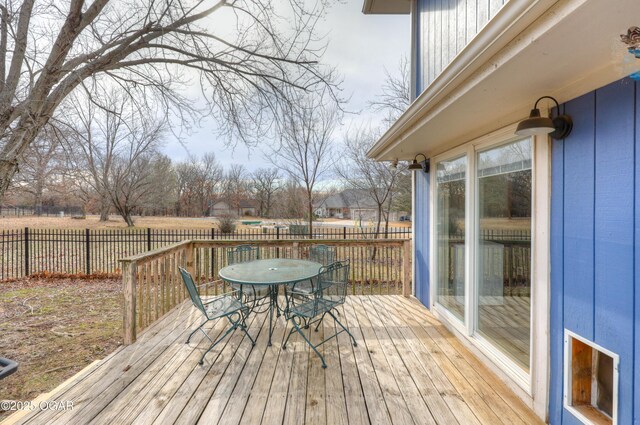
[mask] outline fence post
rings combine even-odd
[[[411,261],[411,242],[406,239],[403,243],[403,296],[408,297],[411,295],[411,276],[412,272]]]
[[[298,259],[300,258],[299,247],[299,243],[297,242],[293,242],[292,253],[292,258],[294,259]]]
[[[90,264],[90,232],[89,228],[85,228],[85,251],[86,263],[86,267],[85,271],[87,275],[91,275]]]
[[[276,229],[276,239],[280,239],[280,227],[277,226]]]
[[[147,251],[151,251],[151,228],[148,227],[147,230]]]
[[[347,229],[345,225],[343,228],[343,239],[347,240],[345,239],[347,239]]]
[[[124,315],[123,319],[124,337],[124,344],[127,345],[134,343],[136,340],[136,306],[137,266],[136,262],[128,262],[123,262],[123,283],[124,305]]]
[[[29,228],[25,226],[24,233],[24,245],[25,267],[25,276],[27,276],[30,274],[29,255]]]
[[[193,279],[197,281],[198,278],[195,275],[194,254],[195,248],[195,244],[191,243],[187,245],[186,250],[186,262],[185,267],[188,272],[192,275]]]

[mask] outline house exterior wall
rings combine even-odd
[[[639,84],[630,79],[624,79],[563,104],[564,112],[572,116],[574,124],[573,131],[564,141],[553,141],[552,152],[551,258],[551,353],[550,420],[552,424],[571,424],[579,422],[563,407],[563,335],[565,328],[615,353],[620,355],[618,424],[637,423],[640,419],[640,389],[640,364],[640,289],[640,247],[640,101]]]
[[[414,47],[416,96],[420,94],[441,72],[453,59],[489,21],[508,0],[417,0],[415,22],[414,26],[416,30]]]

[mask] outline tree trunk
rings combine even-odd
[[[99,221],[101,222],[105,222],[109,220],[109,215],[110,209],[111,207],[109,198],[105,196],[101,196],[100,207],[100,217]]]
[[[0,159],[0,203],[4,197],[5,192],[7,191],[14,175],[18,172],[18,165],[17,161],[12,161],[4,160]]]
[[[308,196],[308,210],[309,230],[309,237],[312,238],[313,232],[313,208],[312,197],[310,193]]]
[[[123,213],[123,218],[125,221],[128,227],[134,227],[134,223],[132,218],[130,214],[129,213],[125,213],[124,215]]]
[[[121,208],[118,209],[119,213],[129,228],[130,227],[134,227],[134,222],[131,216],[131,213],[128,208],[124,208],[120,209]]]

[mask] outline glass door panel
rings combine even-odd
[[[478,240],[476,248],[476,299],[474,304],[477,316],[477,332],[528,371],[530,364],[531,251],[532,181],[532,147],[530,139],[525,139],[477,153],[477,204]]]
[[[467,163],[467,158],[463,156],[455,159],[438,162],[436,173],[437,208],[436,219],[437,246],[436,250],[437,290],[436,301],[460,320],[464,322],[465,302],[465,212],[466,186],[465,180]]]

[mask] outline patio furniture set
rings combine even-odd
[[[255,346],[255,340],[247,331],[246,319],[252,314],[269,313],[269,328],[268,345],[271,346],[271,339],[274,327],[274,317],[284,316],[292,326],[282,345],[284,350],[292,334],[297,332],[313,350],[322,362],[322,367],[326,369],[326,362],[318,347],[343,332],[349,335],[354,346],[357,346],[355,338],[336,316],[337,308],[345,302],[350,265],[349,260],[337,261],[335,248],[324,245],[316,245],[309,248],[308,260],[283,258],[271,259],[260,259],[260,248],[249,245],[240,245],[227,251],[228,265],[219,271],[219,277],[231,286],[232,291],[212,297],[202,296],[190,273],[183,268],[179,269],[194,306],[201,311],[205,319],[189,336],[186,342],[190,342],[192,336],[200,330],[211,343],[198,363],[202,365],[207,354],[220,342],[234,330],[240,330]],[[338,326],[336,332],[314,345],[304,331],[312,328],[317,332],[323,320],[328,317],[333,319]],[[214,342],[202,328],[211,320],[226,319],[231,326]],[[282,287],[284,291],[284,304],[278,298]]]

